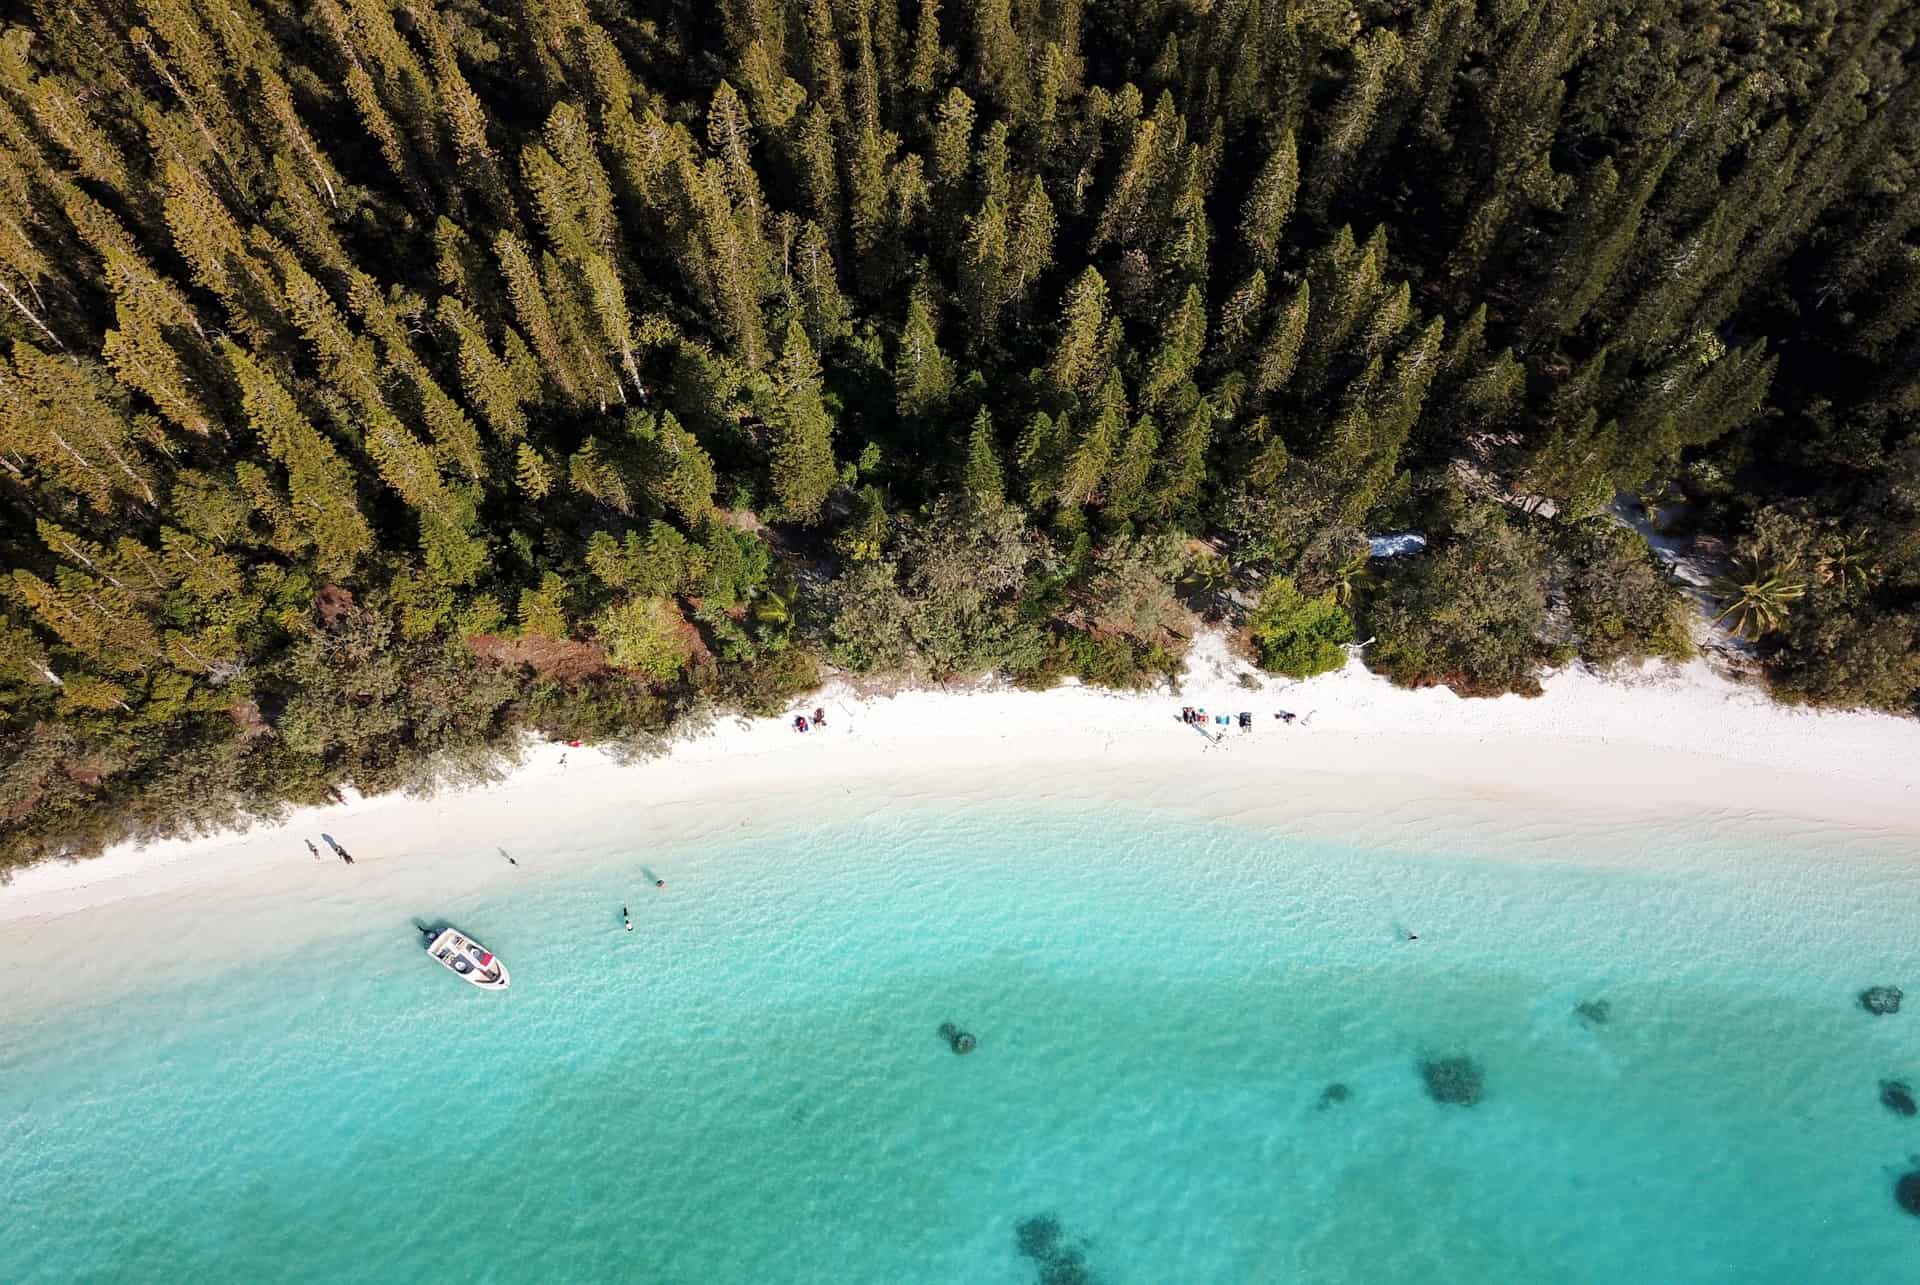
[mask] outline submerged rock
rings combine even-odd
[[[1574,1010],[1575,1014],[1590,1025],[1605,1025],[1610,1019],[1610,1002],[1604,999],[1600,1000],[1584,1001],[1576,1005]]]
[[[1876,1015],[1885,1015],[1897,1013],[1904,997],[1903,991],[1895,986],[1874,986],[1861,992],[1858,998],[1861,1006],[1867,1011]]]
[[[1016,1239],[1019,1251],[1023,1256],[1039,1259],[1051,1258],[1057,1249],[1061,1232],[1057,1218],[1051,1214],[1042,1214],[1016,1223]]]
[[[1035,1260],[1040,1265],[1036,1285],[1096,1285],[1096,1277],[1087,1264],[1084,1250],[1081,1246],[1065,1243],[1059,1222],[1053,1214],[1047,1213],[1020,1220],[1015,1227],[1017,1247],[1022,1256]]]
[[[1881,1102],[1885,1107],[1899,1115],[1912,1117],[1920,1110],[1907,1083],[1899,1081],[1881,1081],[1879,1085]]]
[[[1471,1058],[1460,1056],[1448,1058],[1426,1060],[1420,1066],[1429,1093],[1437,1102],[1471,1107],[1482,1097],[1483,1079],[1481,1068]]]
[[[969,1053],[976,1047],[976,1037],[972,1034],[961,1030],[951,1023],[945,1023],[939,1028],[939,1033],[943,1039],[947,1041],[954,1054],[963,1055]]]
[[[1895,1187],[1896,1199],[1902,1209],[1914,1216],[1920,1217],[1920,1169],[1906,1173],[1898,1180]]]
[[[1324,1111],[1330,1106],[1347,1101],[1351,1095],[1351,1091],[1345,1084],[1336,1082],[1329,1085],[1324,1089],[1319,1099],[1317,1109]]]
[[[1094,1285],[1094,1277],[1079,1250],[1070,1248],[1059,1252],[1045,1261],[1040,1274],[1039,1285]]]

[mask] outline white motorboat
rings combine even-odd
[[[504,963],[477,942],[452,927],[436,931],[423,929],[429,938],[426,948],[430,956],[471,983],[484,989],[505,990],[510,984],[510,977]]]

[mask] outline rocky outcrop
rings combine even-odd
[[[1870,1013],[1877,1015],[1887,1015],[1897,1013],[1904,997],[1903,991],[1895,986],[1875,986],[1862,991],[1858,998],[1861,1007]]]

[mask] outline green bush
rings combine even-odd
[[[813,654],[799,647],[792,647],[745,662],[718,668],[712,692],[722,702],[750,715],[770,716],[781,712],[792,696],[820,686],[819,664]]]
[[[1454,537],[1436,552],[1408,560],[1371,602],[1367,623],[1378,639],[1367,655],[1369,665],[1403,686],[1448,685],[1462,696],[1488,696],[1511,692],[1536,696],[1540,690],[1536,672],[1548,652],[1540,637],[1546,621],[1547,581],[1545,552],[1538,538],[1509,526],[1502,512],[1490,504],[1472,503],[1463,511]]]
[[[1920,651],[1915,651],[1916,621],[1910,615],[1877,614],[1865,606],[1841,607],[1803,613],[1793,620],[1790,644],[1771,660],[1769,668],[1775,692],[1786,700],[1833,706],[1862,706],[1903,713],[1920,709]]]
[[[1692,609],[1684,596],[1658,570],[1644,539],[1636,533],[1607,523],[1584,522],[1566,530],[1561,542],[1572,570],[1567,582],[1568,602],[1580,658],[1600,666],[1654,656],[1683,661],[1694,653],[1689,627]]]
[[[606,741],[667,728],[672,708],[644,683],[617,672],[569,682],[546,679],[535,682],[527,703],[528,723],[551,740]]]
[[[1123,690],[1137,690],[1151,685],[1156,680],[1179,672],[1180,658],[1160,644],[1139,642],[1120,635],[1065,630],[1047,635],[1045,650],[1036,652],[1028,663],[1012,668],[1015,684],[1028,690],[1046,690],[1068,676],[1092,685]]]
[[[1303,679],[1340,668],[1346,658],[1342,645],[1354,639],[1352,617],[1328,594],[1312,598],[1300,592],[1292,578],[1278,578],[1270,582],[1248,623],[1249,634],[1257,650],[1264,670]]]
[[[693,654],[692,635],[673,600],[658,598],[633,600],[605,609],[596,622],[600,638],[615,666],[632,669],[662,683],[673,679]]]

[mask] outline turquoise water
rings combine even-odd
[[[1862,985],[1905,981],[1920,1000],[1910,936],[1920,883],[1908,869],[1802,840],[1792,849],[1685,831],[1569,835],[1553,861],[1500,861],[1498,852],[1366,851],[1142,814],[978,810],[916,813],[566,874],[562,854],[519,854],[528,879],[515,891],[369,914],[365,931],[131,998],[12,1023],[0,1042],[0,1279],[229,1282],[423,1279],[725,1282],[1876,1282],[1920,1277],[1920,1223],[1894,1205],[1891,1185],[1920,1149],[1920,1126],[1879,1105],[1878,1080],[1920,1077],[1920,1011],[1874,1019],[1852,1003]],[[428,964],[415,948],[411,916],[447,916],[510,962],[513,990],[485,995]],[[1485,1096],[1472,1108],[1436,1104],[1419,1077],[1420,1059],[1458,1055],[1481,1065]],[[1610,851],[1642,843],[1686,849],[1660,874],[1603,864]],[[1048,1261],[1020,1252],[1021,1224],[1059,1229]],[[957,1058],[936,1033],[949,1020],[978,1036],[977,1050]],[[1605,999],[1608,1021],[1583,1021],[1574,1005]],[[670,880],[658,893],[638,876],[643,861]]]

